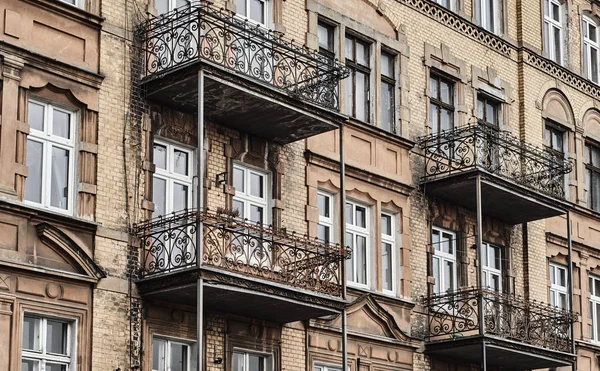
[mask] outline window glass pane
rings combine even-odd
[[[567,309],[567,298],[566,294],[562,293],[560,293],[559,296],[559,307],[562,309]]]
[[[560,21],[560,12],[558,4],[552,3],[552,19],[558,22]]]
[[[381,215],[381,226],[382,234],[390,236],[392,235],[392,227],[391,216],[387,215],[383,214],[385,215]]]
[[[496,274],[492,274],[491,277],[491,283],[490,287],[495,291],[497,292],[501,291],[501,287],[500,276]]]
[[[388,77],[393,78],[394,76],[394,56],[391,55],[386,53],[382,53],[381,56],[381,74]]]
[[[381,87],[381,121],[382,129],[389,131],[394,131],[394,86],[388,83],[382,82]]]
[[[52,129],[53,135],[59,136],[65,138],[70,139],[70,123],[71,115],[68,113],[54,109],[53,112],[53,118]]]
[[[439,96],[437,80],[435,77],[431,77],[430,80],[430,87],[431,93],[430,91],[431,97],[438,99],[440,97]]]
[[[547,17],[548,16],[550,15],[549,10],[549,0],[544,0],[544,13]]]
[[[246,16],[247,15],[246,0],[235,0],[234,2],[236,6],[236,11],[238,14]]]
[[[29,139],[27,142],[27,156],[26,161],[28,169],[28,175],[25,184],[25,199],[32,202],[41,203],[42,201],[42,177],[43,155],[43,144]]]
[[[346,233],[346,244],[348,248],[349,248],[351,252],[351,256],[349,260],[348,258],[346,261],[347,268],[346,266],[347,277],[347,280],[354,282],[355,278],[354,262],[356,259],[356,252],[354,248],[354,241],[353,234],[349,233]]]
[[[258,22],[262,24],[265,24],[265,19],[264,15],[265,5],[263,1],[261,0],[250,0],[250,18],[253,20]]]
[[[331,28],[319,22],[318,27],[318,39],[319,45],[320,47],[330,51],[332,50],[332,45],[330,45],[331,35]]]
[[[167,167],[167,151],[165,146],[158,144],[154,144],[154,150],[153,154],[154,158],[154,163],[156,167],[162,169],[166,169]]]
[[[434,288],[434,292],[436,293],[440,293],[440,284],[441,286],[440,279],[440,274],[439,259],[437,258],[433,258],[433,273],[435,281]]]
[[[188,203],[189,198],[188,195],[188,186],[176,183],[173,183],[173,211],[176,212],[182,210],[188,209],[190,205]]]
[[[439,130],[438,113],[439,115],[438,108],[434,103],[430,104],[430,118],[432,130],[432,133],[438,133]]]
[[[188,153],[186,152],[175,149],[174,152],[174,172],[183,175],[188,175],[189,170],[188,161]]]
[[[496,10],[495,8],[494,10],[494,1],[496,0],[485,0],[486,2],[486,29],[492,32],[495,30],[494,19],[494,14]]]
[[[591,74],[591,80],[595,82],[598,82],[598,50],[593,48],[590,50],[590,54]]]
[[[366,74],[360,72],[356,72],[356,119],[363,121],[368,121],[367,113],[368,114],[367,89],[368,91],[368,79]]]
[[[63,209],[68,209],[68,199],[69,191],[68,187],[69,171],[69,159],[70,151],[61,148],[53,147],[52,150],[51,190],[51,205]]]
[[[591,186],[592,201],[593,203],[592,208],[597,211],[600,211],[600,173],[593,173],[592,178],[592,188]]]
[[[594,292],[596,296],[600,296],[600,280],[596,279],[594,279]]]
[[[250,176],[250,194],[255,197],[264,198],[264,188],[263,184],[264,180],[264,176],[259,174],[253,173],[251,171]]]
[[[560,28],[553,27],[552,28],[554,32],[554,39],[553,37],[554,45],[554,56],[553,60],[558,63],[561,63],[561,41],[562,41]]]
[[[166,342],[164,340],[154,339],[152,341],[152,370],[164,371],[165,369],[164,361],[165,355],[165,346]]]
[[[250,209],[251,213],[250,217],[250,221],[258,223],[263,223],[265,222],[264,217],[264,211],[263,207],[258,206],[254,205],[251,205]]]
[[[346,205],[345,211],[346,209],[346,223],[349,224],[354,225],[354,221],[353,208],[352,204],[348,203]]]
[[[245,183],[244,178],[245,174],[243,170],[238,168],[234,168],[233,175],[233,184],[237,193],[238,192],[244,193],[245,191],[245,186],[244,188]]]
[[[594,42],[597,42],[597,35],[596,28],[593,24],[589,23],[588,24],[588,35],[587,35],[590,40]]]
[[[39,371],[39,364],[37,361],[31,360],[25,360],[25,358],[22,362],[21,371]]]
[[[170,367],[171,367],[170,371],[187,371],[188,367],[187,366],[187,359],[188,357],[187,352],[188,348],[186,345],[174,343],[171,343],[170,352]]]
[[[28,317],[24,317],[23,324],[23,331],[22,348],[27,350],[40,351],[40,339],[39,341],[40,332],[39,334],[40,319],[36,318]]]
[[[591,158],[592,162],[590,163],[596,167],[600,167],[600,148],[596,147],[590,147],[592,156]]]
[[[477,115],[478,119],[483,120],[485,117],[485,103],[481,97],[478,97],[477,104]]]
[[[46,337],[46,351],[50,353],[59,354],[66,354],[67,348],[67,334],[68,324],[51,320],[47,320],[47,324],[46,329],[47,332]]]
[[[155,0],[155,5],[157,9],[158,14],[164,14],[168,12],[169,10],[169,5],[168,7],[169,1],[167,0]]]
[[[241,218],[245,218],[246,216],[245,217],[244,203],[240,201],[234,199],[233,202],[233,208],[234,212],[235,210],[239,211],[239,217]]]
[[[555,292],[551,290],[550,295],[550,305],[553,307],[557,305],[556,303],[555,294],[556,294]]]
[[[43,131],[44,129],[44,106],[33,102],[29,102],[28,107],[28,122],[32,129]]]
[[[234,352],[233,357],[233,371],[244,371],[244,354]]]
[[[318,205],[319,215],[322,216],[329,218],[330,216],[330,201],[329,197],[326,196],[321,194],[318,194]]]
[[[444,288],[443,286],[444,291],[453,290],[455,286],[454,285],[454,262],[449,261],[445,260],[443,268],[444,268]]]
[[[591,170],[587,169],[586,170],[586,187],[588,191],[587,192],[587,205],[590,209],[592,206],[592,191],[591,193],[592,185],[592,174]]]
[[[557,269],[558,273],[558,285],[565,287],[567,286],[566,270],[562,269],[558,268],[560,269]]]
[[[441,123],[440,128],[442,131],[446,131],[452,129],[453,125],[453,112],[442,108],[441,113]]]
[[[356,62],[364,66],[369,66],[369,46],[363,43],[357,41],[356,44]]]
[[[550,278],[551,284],[556,284],[556,278],[555,274],[556,268],[552,266],[550,266]]]
[[[249,369],[246,371],[264,371],[264,361],[263,357],[257,355],[249,354],[248,355],[248,365]]]
[[[588,281],[588,290],[590,291],[591,295],[595,295],[594,287],[593,284],[593,280],[594,282],[593,278],[590,277]]]
[[[446,233],[442,233],[441,244],[441,251],[445,253],[452,254],[453,254],[452,237],[451,235]]]
[[[393,287],[392,282],[392,245],[388,243],[382,243],[382,281],[383,289],[388,290],[392,290]]]
[[[487,122],[493,124],[494,126],[497,125],[496,111],[497,107],[493,102],[487,101],[486,106],[486,113],[487,117],[486,118]]]
[[[154,177],[153,182],[153,201],[155,208],[153,213],[153,217],[162,216],[160,215],[165,215],[166,211],[166,180]]]
[[[345,41],[345,54],[347,59],[354,60],[354,44],[352,39],[348,38],[346,38]]]
[[[434,230],[432,233],[432,244],[435,250],[440,250],[440,234],[439,232]]]
[[[355,73],[356,72],[351,70],[350,73],[351,73],[349,78],[345,80],[346,90],[346,111],[348,115],[353,116],[354,114],[354,108],[355,104],[354,99],[354,88],[353,84]]]
[[[367,284],[367,263],[366,238],[363,236],[357,236],[357,246],[356,250],[357,256],[357,282],[363,284]]]
[[[359,227],[366,228],[366,210],[365,208],[360,206],[356,206],[355,208],[356,212],[356,223],[355,225]]]
[[[595,338],[596,340],[600,339],[600,304],[598,303],[596,303],[595,312],[594,325],[596,334]]]
[[[322,241],[329,243],[330,241],[330,227],[319,224],[317,226],[317,238]]]
[[[187,0],[176,0],[176,6],[177,8],[181,8],[181,7],[190,5],[189,1]]]
[[[45,371],[66,371],[67,369],[65,364],[47,363],[46,364]]]
[[[445,81],[441,81],[440,84],[440,97],[442,102],[450,104],[452,103],[452,89],[451,85],[447,82]]]

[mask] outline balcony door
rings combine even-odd
[[[170,142],[155,139],[153,149],[153,159],[155,167],[155,172],[153,176],[153,202],[155,206],[153,213],[153,218],[163,217],[168,218],[187,210],[191,210],[193,206],[192,188],[195,165],[195,157],[192,150]],[[153,231],[152,253],[154,262],[158,265],[159,269],[168,271],[188,265],[195,257],[195,241],[193,221],[174,217],[174,222],[165,224]]]
[[[483,261],[483,279],[482,281],[483,287],[498,292],[502,292],[502,270],[501,247],[487,243],[483,243],[482,247]]]
[[[477,98],[477,114],[478,124],[481,130],[481,142],[475,144],[477,148],[477,165],[478,165],[493,173],[498,173],[502,172],[500,141],[500,124],[502,120],[502,107],[501,103],[480,93]]]
[[[483,265],[482,268],[482,288],[499,293],[503,292],[502,285],[502,268],[501,247],[484,242],[481,248]],[[483,293],[485,326],[486,330],[491,333],[502,333],[505,329],[506,325],[510,323],[505,317],[512,315],[505,310],[507,303],[503,303],[505,299],[501,296],[488,291]]]

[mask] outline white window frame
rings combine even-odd
[[[177,0],[167,0],[167,8],[168,8],[167,12],[170,12],[178,8],[177,5]],[[195,1],[193,0],[186,0],[186,5],[179,7],[180,8],[187,6],[190,6],[192,1]],[[158,6],[157,8],[156,6],[156,2],[160,0],[155,0],[154,3],[154,5],[158,13]],[[166,13],[159,13],[159,16]]]
[[[434,252],[431,258],[438,261],[438,272],[433,271],[433,277],[436,277],[436,284],[439,277],[439,282],[438,286],[440,291],[436,293],[434,284],[434,294],[443,294],[448,291],[441,291],[444,286],[446,286],[444,278],[443,269],[445,262],[452,262],[454,267],[453,272],[454,287],[450,287],[449,291],[454,291],[458,288],[457,275],[457,258],[456,253],[457,249],[456,242],[456,233],[446,229],[435,226],[433,226],[431,231],[432,243],[433,245],[433,233],[438,232],[442,237],[442,234],[449,234],[451,237],[450,241],[453,247],[453,253],[451,254],[443,252],[432,245]],[[433,263],[432,268],[433,270]]]
[[[502,16],[503,10],[502,8],[503,4],[503,0],[493,0],[493,5],[494,9],[488,9],[486,0],[477,0],[476,4],[477,10],[477,14],[480,18],[476,21],[478,21],[478,25],[486,30],[495,34],[500,34],[503,26],[503,21]],[[487,23],[487,18],[489,11],[493,12],[494,25],[493,30]]]
[[[562,65],[564,64],[565,57],[564,48],[564,10],[565,4],[559,0],[544,0],[544,38],[545,48],[548,58]],[[555,48],[556,41],[554,35],[554,28],[559,30],[559,39],[560,50],[558,50],[560,59],[558,61]],[[559,19],[557,22],[552,16],[552,5],[558,5]]]
[[[342,369],[341,365],[323,363],[321,362],[315,362],[313,365],[313,371],[341,371]],[[349,366],[348,369],[350,369]]]
[[[394,295],[396,291],[396,254],[396,219],[395,215],[387,212],[381,212],[381,217],[385,216],[390,218],[391,224],[391,235],[385,234],[383,232],[383,227],[381,233],[381,245],[382,250],[381,257],[381,264],[382,292]],[[391,289],[387,289],[383,286],[384,284],[383,273],[384,264],[383,266],[383,244],[391,244],[391,256],[389,257],[390,261],[391,269],[391,282],[392,286]]]
[[[432,0],[432,1],[449,10],[455,12],[456,10],[456,0],[447,0],[449,6],[448,7],[444,5],[444,0]]]
[[[497,245],[491,244],[483,241],[482,249],[485,249],[485,256],[482,269],[485,280],[487,284],[484,288],[488,289],[493,290],[490,284],[492,276],[497,276],[499,281],[499,292],[503,292],[502,271],[502,247]],[[498,249],[499,256],[500,260],[500,269],[492,268],[490,264],[490,250],[494,248]]]
[[[269,28],[271,21],[269,18],[271,15],[269,10],[272,4],[270,2],[273,0],[256,0],[262,2],[264,6],[263,17],[266,23],[262,23],[257,21],[250,18],[249,14],[244,14],[238,13],[239,9],[236,12],[236,16],[255,25],[266,28]],[[246,9],[248,13],[250,10],[250,4],[252,0],[240,0],[246,2]]]
[[[370,253],[371,249],[370,247],[371,243],[370,226],[370,210],[369,206],[350,200],[346,200],[346,206],[351,205],[352,206],[353,220],[356,220],[356,207],[360,207],[365,209],[365,227],[360,227],[352,224],[346,219],[346,235],[352,235],[353,243],[352,242],[353,250],[350,258],[347,262],[347,268],[350,264],[352,265],[354,281],[349,280],[347,276],[346,278],[348,286],[363,288],[370,288],[370,270],[371,260]],[[366,278],[366,283],[360,283],[356,280],[358,271],[356,255],[354,251],[357,247],[356,241],[359,236],[365,238],[366,242],[365,250]],[[350,245],[347,240],[345,245]],[[346,212],[346,207],[343,211]]]
[[[591,331],[590,338],[593,343],[600,343],[600,337],[598,333],[600,332],[600,321],[596,321],[597,316],[599,316],[600,309],[597,307],[600,306],[600,293],[595,293],[594,290],[595,284],[590,284],[596,281],[600,281],[600,277],[589,275],[590,287],[590,303],[591,309],[590,313],[591,317]]]
[[[582,19],[583,23],[583,28],[584,56],[583,60],[584,64],[584,69],[586,77],[591,81],[597,84],[600,84],[600,33],[599,31],[600,25],[589,17],[583,15]],[[598,75],[595,77],[596,81],[594,81],[594,77],[592,76],[591,55],[591,49],[595,49],[597,51],[598,61],[599,66],[597,66]],[[596,42],[592,41],[589,36],[585,36],[589,29],[588,25],[591,24],[596,28]],[[587,58],[585,57],[587,54]]]
[[[40,351],[30,350],[23,349],[21,344],[21,362],[24,360],[31,360],[39,362],[39,366],[37,371],[45,371],[45,367],[46,363],[62,364],[66,366],[66,371],[77,370],[77,325],[78,321],[74,319],[30,312],[25,312],[21,319],[21,332],[23,332],[23,326],[25,317],[39,319],[39,338],[36,340],[40,342]],[[48,353],[46,348],[47,320],[51,320],[67,324],[67,336],[66,345],[67,355],[62,355]]]
[[[321,215],[321,210],[318,210],[319,216],[319,220],[318,225],[320,225],[329,228],[329,243],[334,243],[334,234],[335,236],[334,230],[335,208],[334,197],[330,194],[322,191],[318,191],[318,195],[317,197],[321,196],[325,198],[329,206],[329,212],[330,216],[328,217]],[[317,235],[318,237],[318,230]],[[318,207],[318,201],[317,204]]]
[[[194,198],[195,190],[193,186],[194,182],[195,168],[195,152],[192,150],[181,145],[172,143],[162,139],[155,139],[153,144],[166,147],[166,170],[156,166],[153,177],[166,181],[165,192],[165,208],[163,216],[166,216],[171,213],[181,211],[173,209],[173,192],[175,184],[183,185],[188,187],[188,198],[187,202],[191,210],[194,206]],[[173,158],[175,150],[186,153],[188,157],[188,176],[175,172]],[[153,217],[158,216],[154,211]],[[152,201],[156,204],[156,199]]]
[[[171,344],[175,344],[185,346],[187,349],[187,368],[183,371],[190,371],[191,365],[192,347],[193,343],[184,340],[176,339],[158,335],[153,335],[152,340],[151,349],[153,350],[154,341],[157,340],[164,341],[165,343],[163,366],[163,371],[171,371]],[[150,365],[152,371],[157,371],[159,370],[154,368],[153,359],[153,354],[151,354],[151,367]]]
[[[77,112],[37,99],[29,99],[28,103],[40,105],[44,107],[44,115],[43,122],[44,130],[42,131],[31,128],[27,139],[42,144],[42,154],[43,152],[42,166],[41,203],[28,200],[23,200],[26,204],[51,210],[63,214],[72,215],[74,211],[75,193],[74,187],[76,170],[76,155],[75,144],[76,126],[78,121]],[[67,182],[68,191],[67,198],[68,207],[65,209],[51,206],[51,191],[52,169],[51,159],[52,157],[52,148],[60,148],[69,152],[69,172]],[[69,139],[58,136],[52,134],[53,128],[53,112],[56,110],[70,115],[69,132]]]
[[[273,353],[259,352],[241,348],[234,347],[232,353],[232,362],[231,366],[233,370],[233,359],[236,353],[244,355],[244,371],[250,371],[248,365],[248,361],[249,355],[253,355],[263,357],[264,367],[264,371],[274,371],[274,357]]]
[[[240,214],[240,218],[250,220],[250,206],[253,205],[262,207],[264,211],[261,223],[266,226],[270,224],[271,218],[271,213],[269,208],[271,201],[270,192],[272,187],[271,178],[272,180],[271,174],[265,171],[257,170],[244,164],[238,163],[234,163],[234,172],[232,175],[233,178],[236,169],[244,171],[244,191],[236,189],[233,201],[237,201],[244,204],[244,215]],[[250,174],[258,175],[263,178],[263,198],[250,195]]]
[[[85,0],[75,0],[75,4],[72,4],[66,0],[59,0],[62,2],[67,4],[71,6],[74,6],[81,9],[85,9]]]
[[[561,302],[559,299],[561,294],[565,296],[566,300],[565,304],[566,307],[560,309],[568,310],[569,305],[568,282],[568,275],[567,268],[568,267],[551,262],[549,263],[550,277],[550,303],[554,302],[555,307],[561,308],[557,304]],[[563,271],[565,279],[565,287],[557,283],[557,279],[559,271]],[[551,279],[554,277],[554,280]]]

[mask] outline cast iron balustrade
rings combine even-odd
[[[284,38],[279,34],[240,18],[232,12],[204,3],[203,4],[179,8],[160,16],[148,20],[140,25],[139,31],[146,53],[146,78],[159,76],[201,60],[210,64],[247,77],[303,100],[331,110],[339,111],[339,81],[348,76],[348,70],[336,61],[304,46]]]
[[[573,313],[538,302],[525,300],[521,297],[503,294],[489,289],[472,288],[432,296],[423,300],[428,310],[428,331],[426,335],[426,341],[431,342],[442,340],[465,338],[478,335],[481,327],[483,334],[523,343],[556,351],[571,353],[570,325],[578,318]],[[483,324],[480,324],[480,304],[483,309]]]
[[[426,182],[476,169],[480,169],[549,196],[560,199],[565,199],[565,177],[572,169],[570,162],[553,154],[523,142],[509,132],[503,131],[498,131],[483,125],[471,125],[419,138],[419,146],[424,149],[426,165],[425,174],[421,180]]]
[[[221,213],[187,210],[164,217],[159,217],[137,225],[134,231],[141,241],[142,259],[141,277],[156,277],[164,274],[197,267],[196,228],[199,217],[203,223],[203,251],[202,264],[232,272],[334,296],[341,296],[341,285],[340,268],[343,261],[349,257],[349,251],[337,245],[328,244],[296,234],[277,231],[272,228],[233,217],[231,212]]]

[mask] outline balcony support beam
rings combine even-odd
[[[343,124],[340,124],[339,131],[339,142],[340,164],[340,244],[340,248],[343,249],[346,247],[346,229],[345,206],[346,202],[345,179],[345,164],[344,141],[344,135]],[[346,371],[348,366],[347,347],[347,315],[346,308],[344,308],[342,314],[342,371]],[[346,275],[346,263],[343,255],[340,255],[340,278],[342,286],[342,297],[345,301],[347,293],[346,284],[347,280]]]
[[[198,73],[198,111],[197,136],[198,140],[197,145],[197,209],[200,211],[204,210],[204,72],[201,68]],[[203,287],[203,280],[201,276],[197,282],[197,344],[198,348],[197,355],[197,367],[198,371],[203,371],[203,310],[204,306]],[[196,220],[196,244],[197,248],[196,263],[198,268],[201,268],[203,257],[203,221],[199,214]]]

